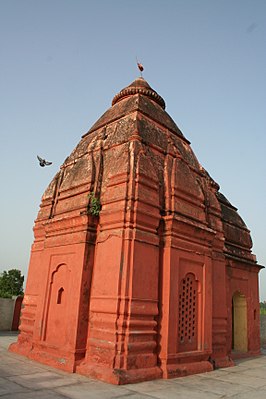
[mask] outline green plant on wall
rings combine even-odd
[[[99,215],[101,208],[101,204],[99,198],[95,197],[95,194],[92,192],[91,191],[88,195],[89,198],[88,211],[91,215],[95,216],[99,216]]]

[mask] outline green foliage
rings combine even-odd
[[[91,215],[95,216],[99,216],[99,215],[101,208],[101,204],[99,198],[95,197],[95,194],[92,192],[91,191],[88,195],[89,198],[88,211]]]
[[[260,302],[260,313],[261,315],[265,315],[266,313],[266,302],[264,301],[265,302]]]
[[[13,296],[22,295],[23,293],[23,288],[24,276],[21,275],[21,271],[16,269],[11,269],[0,274],[0,297],[6,298],[10,298]]]

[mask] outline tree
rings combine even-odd
[[[265,315],[266,313],[266,302],[264,301],[265,302],[260,302],[260,314],[261,314]]]
[[[0,274],[0,297],[10,298],[13,296],[22,295],[23,293],[23,288],[24,276],[21,275],[21,271],[16,269],[11,269]]]

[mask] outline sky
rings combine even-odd
[[[144,78],[166,101],[166,109],[189,141],[199,161],[220,186],[223,193],[238,210],[251,232],[254,252],[259,264],[266,265],[266,156],[266,50],[266,0],[260,0],[25,0],[0,0],[0,172],[1,184],[0,271],[18,267],[26,277],[33,238],[33,227],[43,192],[66,158],[88,130],[111,105],[112,97],[140,75],[136,67],[136,57],[144,66]],[[260,300],[266,300],[266,270],[260,271]],[[37,154],[53,162],[52,166],[44,168],[38,167]]]

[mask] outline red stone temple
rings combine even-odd
[[[188,141],[165,110],[165,100],[142,78],[138,78],[114,97],[112,105],[84,136],[66,160],[44,193],[34,228],[34,236],[18,341],[9,350],[55,367],[97,378],[115,384],[122,384],[160,378],[168,378],[209,371],[216,367],[233,366],[235,357],[260,354],[258,275],[260,268],[251,252],[252,244],[249,231],[235,208],[219,191],[219,187],[197,160]]]

